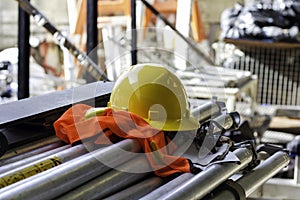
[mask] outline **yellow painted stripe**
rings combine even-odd
[[[54,157],[41,162],[28,167],[19,171],[7,175],[3,177],[0,177],[0,188],[10,185],[26,178],[30,177],[34,175],[52,168],[61,164],[62,163],[60,159],[56,156]]]

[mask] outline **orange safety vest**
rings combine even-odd
[[[165,177],[177,173],[191,172],[191,162],[186,158],[168,155],[165,147],[166,143],[164,133],[150,126],[144,119],[137,115],[126,111],[115,111],[110,108],[106,108],[104,114],[100,116],[97,116],[86,119],[84,118],[86,111],[93,107],[83,104],[76,104],[70,108],[54,123],[54,127],[57,137],[64,141],[64,142],[72,144],[81,140],[97,136],[94,142],[96,144],[110,144],[109,138],[114,135],[124,139],[136,139],[141,145],[143,150],[147,155],[147,157],[153,169],[158,176]],[[153,145],[157,148],[162,159],[157,163],[157,158],[148,153],[153,152]]]

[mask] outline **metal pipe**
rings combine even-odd
[[[98,1],[96,0],[87,0],[87,45],[86,43],[87,52],[88,54],[92,52],[98,44],[98,30],[97,26],[98,8]],[[92,57],[92,59],[96,64],[97,62],[97,57]]]
[[[29,41],[30,33],[30,17],[19,5],[18,13],[19,11],[18,20],[18,48],[19,52],[18,57],[18,99],[22,99],[30,97],[29,96],[29,79],[30,47]]]
[[[8,164],[15,163],[13,162],[21,161],[32,156],[40,154],[44,152],[46,152],[53,149],[60,147],[63,145],[63,142],[59,141],[57,142],[43,146],[39,148],[31,150],[32,151],[26,152],[24,153],[7,159],[1,160],[0,161],[0,166],[6,166]]]
[[[189,173],[185,173],[183,174],[169,182],[154,190],[148,194],[140,198],[140,200],[149,200],[158,199],[165,194],[171,191],[175,188],[181,185],[189,180],[193,177],[194,177],[194,174]]]
[[[276,174],[283,168],[288,165],[290,159],[287,153],[283,151],[280,151],[275,153],[275,154],[268,158],[248,173],[237,180],[236,182],[244,189],[246,197],[247,197],[252,193],[265,182]],[[232,192],[228,190],[224,190],[220,192],[212,199],[216,200],[221,200],[225,199],[228,200],[232,199],[236,199],[235,195]]]
[[[200,199],[210,192],[235,173],[240,170],[247,166],[252,160],[253,155],[251,150],[247,148],[241,148],[234,151],[235,155],[240,159],[241,164],[233,163],[224,163],[214,164],[208,167],[203,171],[193,177],[186,182],[177,187],[171,191],[160,197],[160,199]]]
[[[128,200],[126,199],[135,200],[139,199],[142,197],[155,189],[160,186],[164,184],[166,181],[159,177],[151,177],[147,179],[132,186],[113,195],[103,199],[108,200],[116,200],[114,199],[123,200]]]
[[[287,153],[282,151],[279,151],[266,160],[260,165],[255,168],[248,174],[239,179],[238,182],[244,189],[246,193],[246,196],[248,196],[260,185],[261,185],[270,178],[276,174],[284,167],[289,163],[290,159]]]
[[[0,189],[1,198],[4,199],[24,199],[22,200],[31,199],[29,200],[51,199],[55,198],[102,174],[111,169],[107,166],[114,167],[123,163],[137,155],[131,152],[139,152],[141,149],[140,145],[136,140],[127,139],[102,149],[94,151],[86,155],[80,156],[80,157],[51,169],[13,184],[4,188]]]
[[[98,177],[76,189],[69,192],[58,198],[56,200],[73,199],[75,200],[80,199],[102,199],[106,196],[111,195],[121,190],[130,186],[138,181],[139,181],[149,174],[148,172],[153,171],[148,162],[148,161],[144,155],[142,155],[120,166],[119,165],[117,170],[112,170],[108,172],[103,175]],[[135,171],[137,173],[128,173]]]
[[[233,112],[231,113],[223,114],[216,117],[212,120],[215,124],[216,122],[218,126],[221,126],[217,128],[221,128],[225,130],[230,130],[234,128],[237,129],[240,123],[240,116],[237,112]]]
[[[50,136],[52,137],[49,137],[26,144],[15,148],[13,148],[8,151],[2,156],[0,160],[0,164],[6,159],[14,157],[18,155],[20,155],[33,150],[37,148],[38,148],[54,143],[58,142],[61,143],[61,140],[55,136]],[[24,158],[23,156],[22,160]]]
[[[24,165],[46,157],[51,155],[62,151],[66,149],[71,147],[71,145],[65,145],[60,147],[41,153],[37,154],[33,156],[25,158],[21,160],[4,165],[0,167],[0,175],[5,172],[10,171],[12,169],[14,169]]]
[[[53,155],[51,155],[45,158],[40,159],[30,163],[25,163],[21,166],[16,168],[12,168],[11,170],[6,172],[2,174],[0,174],[0,188],[2,188],[37,174],[50,169],[68,161],[69,161],[84,154],[88,152],[85,146],[81,144],[65,150]]]
[[[201,123],[207,120],[213,116],[221,112],[221,108],[216,101],[213,100],[211,101],[201,105],[200,106],[196,108],[191,111],[191,115],[195,117]]]

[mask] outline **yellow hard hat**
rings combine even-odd
[[[108,105],[115,110],[126,110],[142,117],[152,126],[160,130],[169,131],[179,131],[194,130],[199,128],[199,123],[195,118],[190,115],[189,107],[185,90],[181,82],[177,76],[164,67],[156,64],[149,63],[147,64],[140,64],[132,66],[119,77],[116,82],[112,91]]]

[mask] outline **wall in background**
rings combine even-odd
[[[17,47],[17,33],[18,27],[17,23],[18,17],[18,5],[17,1],[11,0],[1,0],[0,3],[0,50],[10,47]],[[240,0],[198,0],[199,4],[199,8],[205,25],[205,30],[207,34],[211,34],[211,30],[212,31],[216,32],[220,19],[221,14],[224,9],[231,7],[237,2],[244,2]],[[67,0],[53,0],[49,1],[39,0],[31,0],[30,2],[35,6],[56,26],[61,30],[68,30],[69,20],[68,22]],[[47,37],[51,37],[50,34],[48,35],[44,28],[36,25],[36,24],[31,17],[31,29],[32,35],[47,35]],[[210,27],[215,27],[216,30],[214,30]]]

